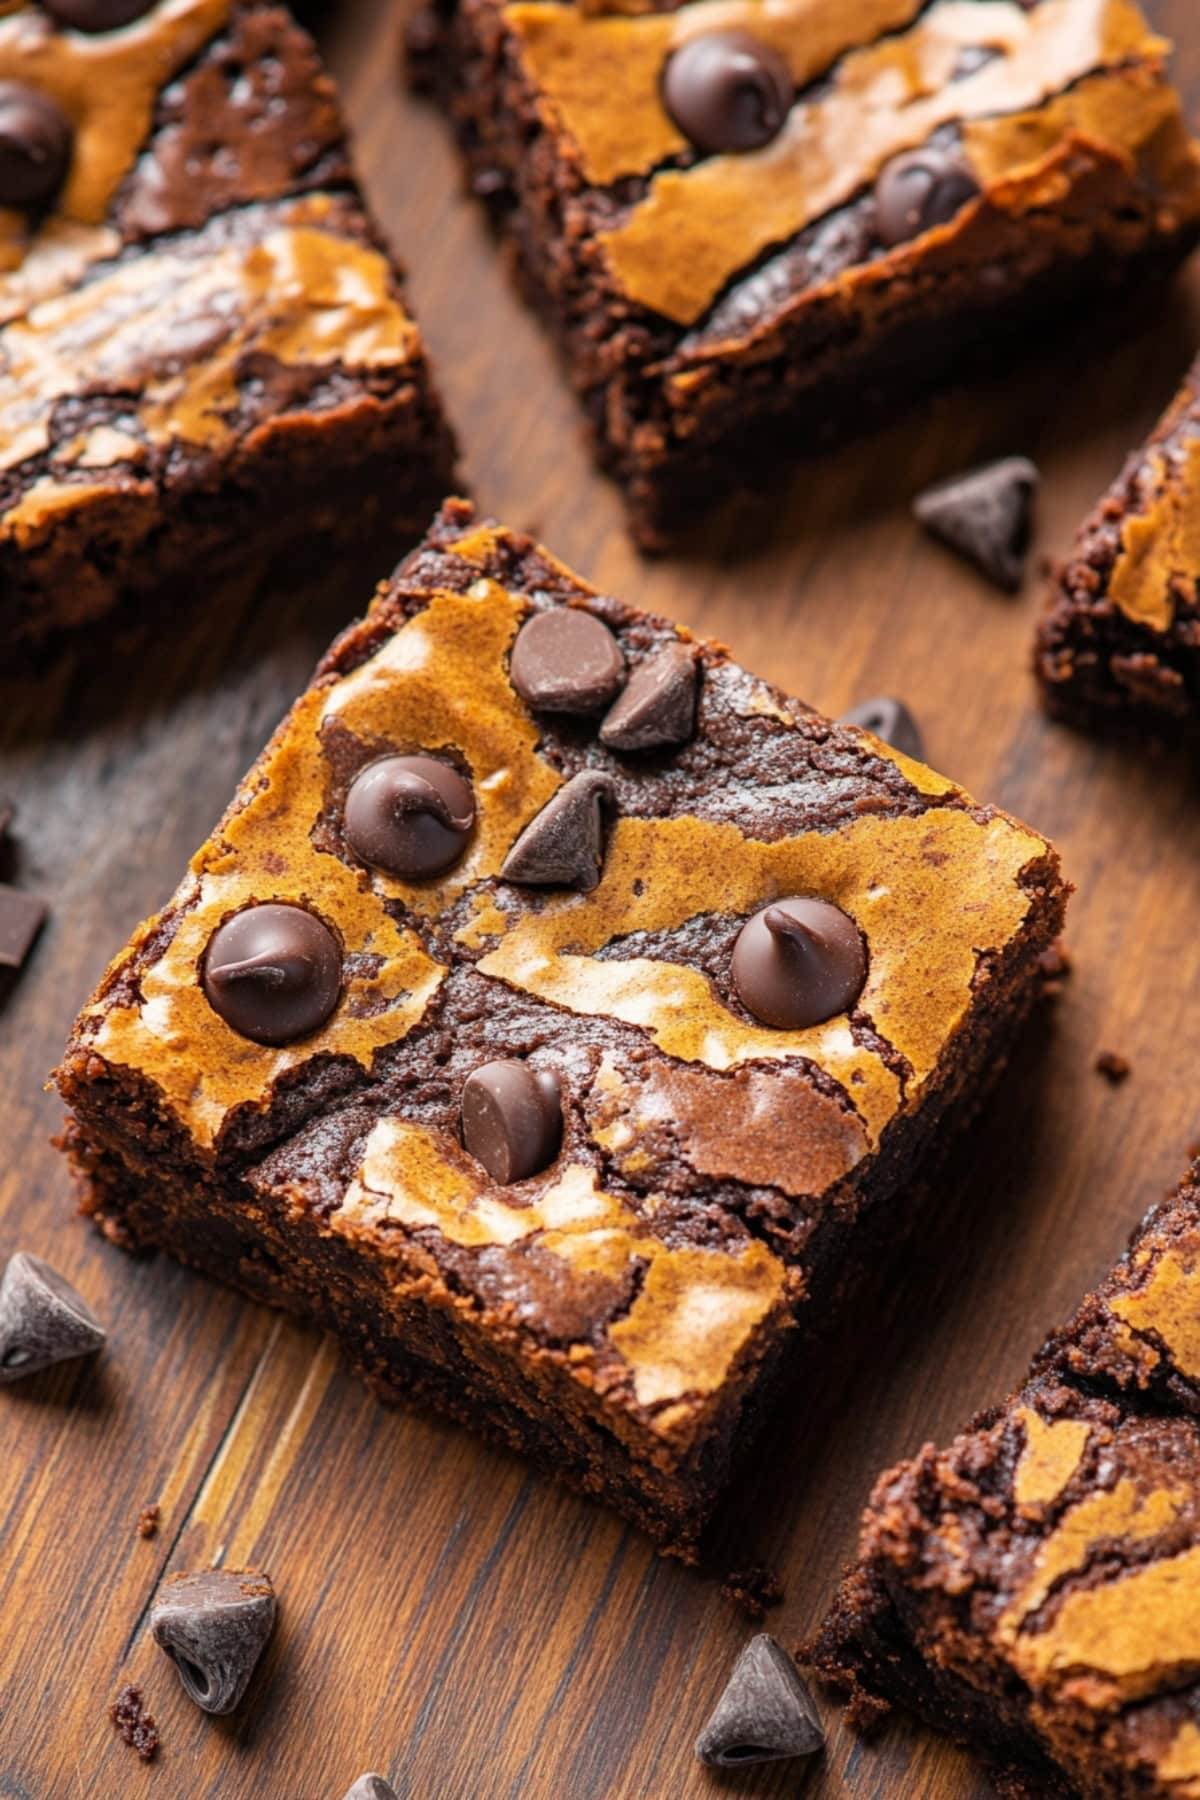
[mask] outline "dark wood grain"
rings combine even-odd
[[[215,592],[202,617],[170,618],[156,635],[67,653],[40,678],[0,683],[0,788],[21,800],[21,880],[54,896],[54,921],[0,1019],[0,1258],[21,1246],[48,1256],[76,1281],[112,1327],[109,1353],[95,1365],[55,1370],[0,1398],[0,1795],[13,1800],[336,1800],[365,1767],[383,1769],[406,1800],[686,1800],[709,1795],[969,1800],[988,1791],[966,1757],[903,1724],[862,1748],[833,1715],[824,1762],[719,1781],[694,1763],[690,1745],[748,1628],[707,1576],[656,1560],[634,1532],[436,1421],[379,1410],[318,1338],[168,1264],[127,1260],[75,1220],[64,1170],[48,1143],[58,1111],[41,1087],[77,1006],[134,923],[163,899],[331,633],[364,604],[369,579],[347,568],[340,580],[267,612],[247,593]],[[774,514],[748,510],[716,528],[714,554],[643,565],[622,534],[616,496],[592,473],[549,347],[514,297],[432,115],[400,94],[395,13],[364,0],[342,9],[328,35],[375,203],[412,269],[414,293],[480,501],[514,523],[531,525],[592,579],[727,640],[746,663],[832,712],[879,689],[902,691],[921,713],[934,762],[1057,837],[1079,890],[1069,934],[1078,969],[1052,1023],[1032,1033],[947,1178],[942,1221],[887,1278],[879,1305],[847,1324],[818,1383],[773,1425],[768,1453],[721,1522],[719,1554],[778,1566],[788,1591],[771,1629],[794,1641],[820,1616],[876,1470],[1004,1392],[1039,1339],[1114,1256],[1138,1214],[1166,1188],[1200,1130],[1200,936],[1196,931],[1200,792],[1187,759],[1087,741],[1044,722],[1025,673],[1038,581],[1016,603],[998,597],[911,528],[906,501],[923,481],[997,452],[1032,453],[1046,469],[1039,544],[1057,550],[1171,391],[1200,336],[1200,271],[1115,328],[1090,319],[1014,376],[938,402],[888,433],[801,471]],[[281,1593],[281,1629],[235,1720],[211,1722],[192,1709],[143,1626],[163,1572],[217,1558],[266,1564]],[[160,1761],[145,1769],[107,1724],[106,1704],[124,1680],[140,1681],[163,1734]],[[1190,0],[1160,0],[1154,18],[1183,40],[1178,73],[1200,103],[1200,36]],[[1114,1090],[1091,1067],[1105,1047],[1132,1058],[1133,1079]],[[136,1537],[139,1509],[161,1503],[160,1536]]]

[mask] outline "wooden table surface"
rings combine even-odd
[[[656,1558],[633,1530],[439,1421],[381,1410],[319,1337],[162,1260],[129,1260],[75,1219],[65,1168],[48,1143],[59,1109],[42,1088],[76,1008],[133,925],[163,900],[327,640],[368,598],[359,576],[308,593],[297,570],[294,598],[268,614],[247,595],[215,595],[209,613],[103,655],[69,650],[40,680],[0,683],[0,787],[20,800],[19,879],[54,898],[54,920],[0,1018],[0,1260],[21,1246],[47,1256],[77,1283],[111,1327],[109,1352],[92,1366],[68,1365],[0,1394],[0,1795],[12,1800],[338,1800],[360,1771],[378,1767],[406,1800],[691,1800],[706,1796],[970,1800],[991,1791],[966,1756],[905,1724],[864,1748],[830,1708],[826,1757],[719,1780],[694,1762],[691,1745],[750,1626],[708,1576]],[[743,512],[706,556],[643,564],[624,538],[615,494],[592,472],[549,346],[519,305],[457,176],[439,121],[399,89],[395,12],[364,0],[342,6],[328,36],[374,201],[403,255],[477,497],[502,518],[540,530],[557,552],[601,585],[725,639],[745,663],[833,713],[879,690],[904,693],[920,713],[934,764],[1057,838],[1078,889],[1068,934],[1077,969],[1053,1017],[1028,1035],[986,1113],[948,1171],[941,1221],[888,1280],[883,1303],[846,1326],[803,1408],[775,1421],[759,1473],[740,1487],[716,1540],[727,1567],[767,1561],[787,1583],[769,1628],[790,1643],[815,1624],[855,1538],[857,1513],[876,1471],[1007,1391],[1039,1339],[1115,1256],[1135,1219],[1174,1179],[1198,1135],[1200,791],[1187,758],[1080,739],[1043,721],[1025,670],[1040,581],[1011,601],[915,533],[906,502],[926,480],[1002,452],[1033,454],[1045,470],[1038,549],[1057,550],[1171,392],[1200,337],[1200,267],[1164,303],[1098,331],[1091,319],[1014,376],[932,404],[888,433],[802,470],[773,514]],[[220,1560],[267,1566],[281,1595],[281,1624],[244,1707],[228,1722],[195,1711],[144,1626],[164,1573]],[[158,1762],[144,1767],[107,1723],[107,1705],[125,1680],[140,1682],[163,1735]],[[1176,66],[1200,113],[1200,29],[1190,0],[1160,0],[1151,13],[1181,40]],[[1113,1089],[1092,1068],[1103,1048],[1131,1057],[1133,1078]],[[153,1500],[163,1511],[157,1539],[137,1538],[138,1511]]]

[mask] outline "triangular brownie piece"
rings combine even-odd
[[[1142,724],[1200,723],[1200,358],[1165,415],[1081,527],[1070,559],[1059,570],[1038,637],[1037,666],[1047,703],[1054,712],[1090,724],[1122,718]]]
[[[212,595],[222,564],[253,569],[285,551],[291,572],[337,546],[375,540],[396,549],[419,530],[452,482],[453,452],[400,283],[356,192],[335,94],[312,40],[282,5],[237,0],[49,0],[3,9],[0,40],[0,641],[34,644],[55,630],[99,617],[123,596],[170,592],[172,614],[186,595]]]

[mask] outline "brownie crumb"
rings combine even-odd
[[[108,1708],[110,1719],[127,1745],[131,1746],[144,1761],[152,1761],[159,1747],[160,1739],[155,1720],[144,1708],[142,1691],[135,1685],[125,1684]]]
[[[784,1597],[783,1583],[774,1571],[762,1565],[754,1565],[746,1569],[730,1573],[721,1587],[721,1596],[737,1607],[753,1620],[762,1620],[768,1609],[779,1605]]]
[[[159,1504],[152,1504],[143,1508],[140,1513],[137,1524],[137,1535],[143,1539],[151,1539],[156,1536],[159,1528],[161,1513]]]
[[[1116,1052],[1105,1050],[1097,1055],[1094,1065],[1095,1069],[1113,1085],[1119,1085],[1129,1078],[1132,1071],[1132,1066],[1128,1059]]]
[[[1058,997],[1066,980],[1070,977],[1073,967],[1072,959],[1064,943],[1058,941],[1043,952],[1038,959],[1042,978],[1042,990],[1044,998],[1053,999]]]

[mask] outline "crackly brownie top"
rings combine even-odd
[[[736,666],[721,648],[591,590],[535,545],[453,506],[330,656],[290,714],[165,912],[142,929],[79,1024],[83,1048],[141,1076],[202,1154],[246,1164],[276,1145],[257,1180],[377,1250],[417,1246],[465,1288],[562,1344],[608,1315],[645,1404],[665,1402],[706,1353],[717,1377],[782,1295],[816,1217],[948,1066],[984,973],[1024,933],[1037,884],[1055,885],[1054,856],[1042,839],[860,732],[835,727]],[[677,1348],[640,1352],[642,1326],[661,1313],[673,1318]]]
[[[803,249],[809,287],[845,279],[893,280],[921,254],[946,263],[956,236],[974,233],[984,214],[1012,219],[1059,207],[1087,161],[1105,163],[1123,184],[1122,203],[1168,229],[1200,213],[1199,168],[1163,68],[1166,49],[1133,0],[814,0],[694,0],[678,7],[561,4],[558,0],[514,0],[501,8],[544,128],[554,136],[571,180],[589,199],[600,259],[616,295],[684,330],[691,351],[743,335],[774,293],[769,257],[791,243]]]
[[[409,369],[419,347],[391,268],[373,239],[353,191],[336,99],[311,41],[284,7],[234,0],[48,0],[44,4],[0,5],[0,528],[21,542],[100,489],[136,492],[184,455],[213,458],[289,406],[331,407],[349,378],[368,386]]]
[[[944,1452],[930,1450],[881,1480],[864,1529],[863,1555],[922,1599],[916,1631],[936,1635],[941,1666],[1001,1693],[1015,1674],[1028,1692],[1033,1724],[1057,1760],[1084,1786],[1088,1766],[1136,1769],[1147,1793],[1200,1795],[1200,1334],[1200,1163],[1175,1196],[1148,1219],[1122,1262],[1039,1357],[1032,1378],[988,1427],[965,1434]]]

